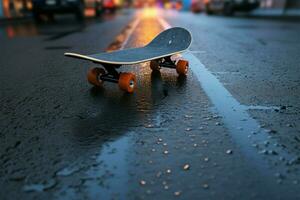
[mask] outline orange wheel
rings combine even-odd
[[[189,63],[187,60],[178,60],[176,67],[176,70],[179,75],[186,75],[188,71]]]
[[[105,74],[105,70],[101,68],[92,68],[94,69],[90,69],[87,74],[87,78],[89,83],[95,86],[101,86],[103,82],[100,78],[101,75]]]
[[[134,74],[132,73],[121,73],[119,79],[118,83],[120,88],[121,89],[129,93],[133,93],[136,86],[136,78]]]
[[[157,61],[156,60],[152,60],[151,62],[150,60],[150,67],[152,71],[159,71],[160,69],[160,67]]]

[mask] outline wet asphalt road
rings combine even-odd
[[[127,12],[98,19],[91,19],[77,24],[67,17],[53,23],[37,25],[29,21],[0,25],[0,64],[1,68],[0,79],[1,87],[0,144],[0,199],[178,199],[299,199],[299,145],[300,141],[299,118],[299,92],[300,88],[299,55],[300,43],[298,35],[300,28],[296,22],[235,18],[211,17],[186,13],[146,11],[141,13]],[[133,71],[137,76],[139,86],[133,95],[125,94],[118,89],[117,85],[106,83],[103,88],[93,88],[87,83],[85,75],[89,67],[96,65],[89,62],[63,57],[65,51],[92,53],[111,49],[143,46],[166,27],[166,23],[171,26],[182,26],[188,28],[193,36],[193,43],[187,55],[193,65],[187,78],[178,77],[174,70],[162,68],[161,73],[152,73],[147,63],[123,68],[122,71]],[[198,70],[202,64],[208,70],[208,78],[199,79]],[[130,30],[120,35],[128,26]],[[140,22],[133,27],[136,18]],[[233,95],[228,98],[226,91]]]

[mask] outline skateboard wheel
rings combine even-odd
[[[136,86],[136,78],[134,74],[132,73],[121,73],[119,79],[118,83],[120,88],[121,89],[129,93],[133,93]]]
[[[155,60],[151,60],[153,61],[150,61],[150,67],[152,71],[159,71],[160,69],[159,63]]]
[[[105,70],[101,68],[92,68],[94,69],[90,69],[87,74],[87,78],[89,83],[95,86],[101,86],[103,82],[100,78],[101,75],[105,74]]]
[[[178,60],[176,67],[176,70],[179,75],[186,75],[188,71],[189,63],[187,60]]]

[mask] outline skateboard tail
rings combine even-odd
[[[88,56],[80,54],[68,52],[64,53],[64,57],[65,56],[81,59],[93,59],[89,56]]]
[[[89,60],[94,62],[103,63],[108,63],[110,62],[100,60],[87,55],[78,54],[76,53],[67,52],[63,54],[66,55],[64,56],[76,58],[78,59]]]

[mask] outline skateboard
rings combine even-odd
[[[89,55],[85,55],[74,53],[65,53],[64,55],[70,57],[92,61],[93,62],[102,65],[102,68],[95,68],[88,70],[87,77],[89,83],[95,86],[101,86],[105,81],[117,83],[121,89],[129,93],[135,92],[136,84],[136,76],[132,73],[122,72],[118,72],[117,69],[124,65],[131,65],[140,63],[150,61],[150,68],[154,71],[158,71],[163,67],[176,69],[177,73],[180,75],[186,75],[188,71],[189,62],[180,58],[173,59],[174,55],[181,53],[189,48],[192,38],[190,32],[183,28],[175,27],[166,30],[157,35],[150,43],[143,47],[120,50]]]

